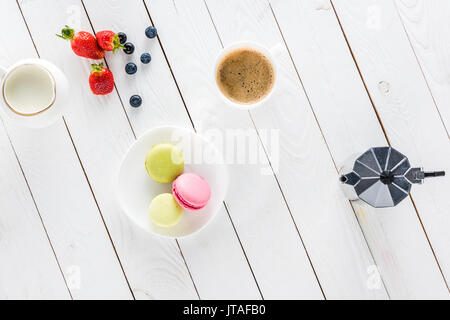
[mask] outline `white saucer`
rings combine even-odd
[[[194,234],[207,225],[214,217],[222,205],[226,192],[228,184],[227,170],[221,155],[211,143],[193,131],[178,127],[167,127],[154,128],[144,134],[130,147],[122,161],[117,179],[116,189],[119,201],[128,217],[146,231],[163,237],[178,238]],[[192,172],[201,176],[209,183],[211,190],[211,199],[203,209],[193,212],[185,210],[179,223],[173,227],[165,228],[158,227],[151,222],[148,211],[150,203],[154,197],[162,193],[172,193],[172,183],[164,184],[158,183],[150,178],[145,169],[145,156],[152,146],[160,143],[171,143],[178,146],[182,150],[185,160],[185,167],[184,172]]]

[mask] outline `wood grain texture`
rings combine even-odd
[[[340,197],[337,183],[326,188],[324,199],[331,195],[328,201],[317,201],[318,189],[310,188],[313,177],[320,181],[322,173],[333,182],[336,177],[331,159],[300,87],[289,58],[284,50],[280,59],[280,91],[277,98],[282,109],[271,105],[251,113],[260,133],[270,129],[280,129],[280,163],[277,176],[312,259],[312,261],[327,297],[337,296],[338,291],[345,297],[357,296],[386,297],[382,290],[369,291],[366,287],[366,265],[374,264],[348,202]],[[211,29],[211,23],[205,16],[208,12],[201,2],[190,3],[188,7],[182,2],[168,3],[146,2],[158,26],[164,23],[166,31],[160,34],[171,65],[192,115],[195,119],[195,109],[210,111],[215,101],[217,117],[206,117],[205,127],[236,128],[243,117],[236,112],[227,109],[215,94],[212,81],[214,59],[220,49],[220,41]],[[208,3],[214,23],[225,45],[238,40],[255,40],[269,47],[279,43],[280,39],[268,5],[261,2],[242,2],[241,6],[232,1],[225,4],[220,2]],[[252,242],[258,231],[266,237],[259,237],[259,246],[272,249],[276,245],[271,241],[274,231],[270,225],[280,229],[282,215],[277,213],[277,221],[267,222],[266,226],[260,221],[255,222],[251,215],[233,215],[234,202],[248,209],[257,198],[249,197],[245,200],[233,193],[227,201],[238,231],[264,296],[270,298],[279,293],[269,279],[277,269],[266,262],[263,255],[272,255]],[[328,227],[339,220],[346,225],[339,233],[330,233]],[[343,271],[344,266],[338,262],[337,247],[340,255],[344,254],[351,261],[360,260],[354,264],[348,263]],[[240,183],[232,187],[241,194],[249,194],[245,186]],[[320,246],[319,237],[327,237],[323,244],[336,243],[336,247]],[[344,285],[345,280],[341,277],[353,277],[351,287]],[[343,245],[337,243],[347,237],[349,246],[342,251]],[[259,185],[259,194],[268,194],[269,190]],[[298,177],[304,184],[293,186]],[[355,266],[355,272],[349,272],[348,265]],[[177,34],[177,30],[186,30],[187,34]],[[270,151],[270,143],[264,143],[265,148]],[[195,74],[197,85],[190,80]],[[307,140],[309,146],[301,150]],[[176,36],[176,45],[171,43]],[[314,156],[309,160],[306,154]],[[305,213],[300,219],[300,211]],[[171,18],[172,23],[165,22]],[[204,84],[200,89],[198,83]],[[263,217],[269,221],[271,217]],[[239,38],[232,37],[239,34]]]
[[[74,299],[105,298],[129,298],[131,295],[102,221],[65,126],[61,118],[56,124],[46,128],[37,130],[8,126],[8,130],[39,210]],[[5,33],[3,41],[7,43],[15,43],[3,51],[9,58],[9,63],[28,57],[37,57],[36,52],[17,5],[14,1],[10,1],[9,15],[0,20],[0,26],[6,29],[11,23],[19,26],[14,33]]]
[[[107,57],[108,64],[115,75],[116,85],[133,128],[138,136],[142,134],[151,127],[166,125],[174,125],[192,128],[188,115],[171,73],[163,52],[157,39],[148,39],[145,35],[144,31],[151,23],[143,2],[136,0],[126,2],[109,0],[95,1],[85,0],[84,3],[90,19],[96,31],[107,29],[118,30],[126,33],[129,41],[133,42],[136,48],[135,53],[130,56],[119,52],[112,56]],[[179,243],[201,299],[257,299],[261,298],[255,282],[230,221],[223,207],[214,222],[199,234],[185,239],[180,239]],[[132,108],[128,103],[128,98],[134,94],[139,94],[143,100],[143,105],[139,108]],[[130,61],[135,62],[138,67],[138,72],[133,75],[126,74],[123,67]],[[152,61],[147,65],[142,64],[139,59],[143,52],[149,52],[152,56]],[[240,290],[236,291],[237,286]]]
[[[422,166],[427,170],[441,169],[450,172],[450,147],[447,134],[422,74],[398,15],[393,1],[333,1],[339,18],[359,66],[368,89],[377,109],[392,145],[409,157],[412,166]],[[450,180],[446,177],[439,179],[428,179],[423,186],[413,186],[412,196],[444,276],[448,279],[450,270],[450,253],[448,249],[450,242],[450,236],[448,232],[450,222],[448,189],[450,191]],[[437,293],[430,290],[422,292],[424,296],[432,296]]]
[[[71,51],[69,43],[56,38],[55,34],[66,24],[74,23],[84,30],[91,30],[81,2],[77,1],[56,2],[55,1],[19,1],[21,7],[35,43],[41,57],[49,60],[60,66],[71,82],[72,94],[70,104],[66,107],[65,116],[68,126],[101,211],[104,217],[133,291],[136,298],[150,298],[154,299],[169,298],[197,298],[196,293],[176,243],[172,241],[156,239],[137,230],[122,213],[114,193],[114,178],[122,157],[134,139],[131,129],[119,99],[116,93],[103,97],[94,96],[90,92],[88,81],[91,61],[75,56]],[[53,16],[52,24],[47,23],[47,16]],[[46,12],[45,16],[40,12]]]
[[[0,120],[0,165],[1,169],[0,175],[0,299],[71,299],[64,280],[42,225],[37,211],[16,158],[12,149],[2,122]]]
[[[333,162],[313,113],[298,78],[282,39],[267,1],[251,1],[241,2],[235,1],[226,7],[221,1],[208,1],[209,7],[223,41],[229,43],[243,36],[271,48],[281,44],[282,50],[276,57],[280,75],[277,99],[268,105],[266,110],[255,110],[252,114],[258,128],[274,127],[280,129],[280,163],[277,175],[294,217],[299,227],[314,266],[327,298],[332,299],[340,298],[381,299],[388,298],[382,285],[376,288],[367,286],[369,276],[367,270],[373,266],[374,262],[348,201],[341,195]]]
[[[0,120],[0,299],[96,299],[100,298],[137,299],[322,299],[324,295],[329,299],[449,299],[450,251],[449,178],[431,179],[421,186],[413,186],[413,196],[394,208],[376,210],[359,201],[348,203],[339,189],[337,169],[348,156],[389,142],[409,157],[412,165],[450,172],[448,50],[447,40],[450,5],[444,0],[191,0],[125,0],[6,0],[0,6],[0,43],[0,65],[7,65],[22,58],[35,57],[37,53],[59,66],[67,74],[72,88],[63,119],[43,130],[22,129]],[[237,155],[227,143],[260,160],[258,164],[230,164],[231,185],[224,206],[206,229],[194,236],[175,241],[153,237],[134,226],[122,213],[114,191],[115,175],[126,149],[149,128],[168,124],[193,128],[217,144],[229,161]],[[271,102],[249,113],[228,109],[217,95],[213,78],[215,58],[223,47],[240,40],[256,41],[273,51],[280,80]],[[136,47],[133,55],[107,53],[105,61],[115,74],[116,91],[105,97],[92,96],[87,81],[92,61],[73,55],[69,43],[55,37],[65,23],[87,31],[106,29],[125,32]],[[144,103],[140,108],[130,108],[128,100],[132,94],[142,95]],[[160,34],[156,39],[145,38],[144,29],[153,22]],[[131,77],[124,72],[126,62],[135,61],[139,71]],[[143,52],[151,52],[152,62],[144,66],[138,59]]]
[[[71,299],[70,295],[54,254],[32,197],[29,191],[28,187],[4,126],[4,120],[0,120],[0,165],[1,169],[0,178],[0,262],[0,299]],[[14,26],[8,34],[2,33],[0,37],[1,42],[11,41],[8,37],[19,38],[27,32],[25,26],[20,18],[20,13],[15,1],[4,1],[0,13],[0,24],[10,19],[9,26]],[[0,50],[0,65],[6,67],[16,59],[12,47]],[[27,41],[19,43],[21,51],[34,50]]]
[[[450,129],[450,109],[448,106],[450,103],[450,79],[448,75],[450,70],[450,64],[449,60],[450,52],[450,45],[448,40],[450,35],[450,25],[446,22],[450,20],[450,2],[443,0],[428,1],[424,0],[412,1],[396,0],[395,3],[410,41],[425,77],[430,90],[448,134]]]
[[[227,108],[215,93],[213,86],[213,64],[221,46],[203,1],[183,2],[152,1],[146,2],[151,16],[157,28],[166,54],[197,130],[215,141],[220,149],[226,149],[219,143],[220,137],[237,129],[247,133],[248,141],[256,141],[254,151],[263,156],[262,164],[234,164],[229,166],[230,182],[226,203],[263,295],[267,299],[322,298],[321,292],[275,179],[271,172],[251,120],[246,113]],[[225,153],[225,157],[234,156],[230,150],[223,150],[231,152]],[[271,174],[266,175],[260,174],[266,170]]]
[[[10,130],[20,160],[53,245],[67,280],[74,299],[131,299],[131,294],[102,220],[63,122],[61,121],[45,129],[35,130],[14,129]]]
[[[66,286],[63,274],[60,269],[31,194],[7,132],[5,128],[5,119],[0,119],[0,182],[0,299],[71,299],[70,294]],[[0,65],[6,67],[21,57],[16,51],[33,54],[34,48],[27,38],[28,34],[15,1],[3,1],[0,13],[0,27],[5,28],[6,21],[11,29],[8,33],[0,33],[0,41],[6,43],[14,39],[21,39],[26,41],[18,41],[17,45],[4,47],[0,51]]]
[[[330,1],[287,0],[289,1],[271,1],[274,13],[320,125],[338,168],[351,154],[360,154],[370,147],[388,145],[342,33]],[[377,265],[367,269],[368,273],[379,271],[390,297],[396,299],[418,297],[427,297],[423,293],[428,292],[437,297],[445,296],[445,285],[411,201],[407,199],[395,208],[385,209],[375,209],[360,201],[352,203],[358,219]],[[423,257],[418,264],[417,256]],[[383,285],[373,283],[373,287]]]

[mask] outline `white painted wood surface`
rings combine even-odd
[[[336,10],[347,36],[370,94],[378,111],[392,145],[407,154],[412,165],[421,166],[429,170],[441,169],[450,172],[450,148],[449,139],[437,110],[433,99],[410,45],[392,1],[335,1]],[[450,200],[448,196],[450,188],[450,180],[446,178],[427,181],[423,186],[416,186],[412,191],[412,197],[445,279],[448,279],[450,271],[450,235],[448,231],[450,227]],[[372,20],[368,23],[367,14]]]
[[[386,297],[383,286],[376,290],[367,287],[367,268],[374,263],[348,201],[340,196],[339,184],[335,183],[337,176],[329,153],[291,62],[288,52],[283,48],[277,59],[279,74],[278,92],[271,103],[267,105],[267,109],[255,110],[252,114],[256,125],[261,128],[275,128],[280,130],[280,163],[277,175],[285,196],[299,228],[325,294],[329,298],[353,298],[357,297],[372,298]],[[269,48],[277,46],[282,40],[275,21],[267,3],[263,1],[250,1],[246,3],[238,1],[207,1],[220,36],[224,44],[237,41],[240,34]]]
[[[230,184],[226,203],[254,272],[264,298],[321,298],[322,295],[298,235],[276,181],[272,174],[262,175],[261,170],[269,168],[267,159],[260,165],[233,165],[230,169]],[[207,9],[202,1],[180,2],[153,1],[147,3],[155,24],[168,31],[160,35],[162,43],[167,43],[164,48],[176,78],[181,77],[179,85],[194,122],[198,124],[201,131],[208,133],[208,129],[216,128],[220,130],[231,129],[249,130],[250,136],[256,140],[256,132],[247,113],[228,109],[221,104],[220,98],[216,96],[211,80],[214,73],[212,69],[216,57],[222,48],[209,17]],[[166,36],[176,41],[170,42],[164,41]],[[179,30],[186,30],[181,34]]]
[[[450,24],[441,22],[450,20],[450,2],[443,0],[429,1],[423,0],[411,2],[413,1],[395,1],[395,2],[403,24],[420,65],[423,72],[437,108],[444,123],[448,134],[450,129],[450,108],[446,107],[450,104],[450,81],[448,77],[448,73],[450,68],[448,57],[450,46],[447,40],[450,34]]]
[[[414,187],[411,199],[406,199],[398,207],[379,211],[357,201],[350,204],[339,191],[337,168],[348,155],[389,142],[406,154],[414,165],[449,171],[450,148],[448,134],[448,85],[445,73],[449,56],[446,43],[448,10],[443,0],[431,5],[426,1],[287,0],[203,1],[35,0],[5,1],[0,4],[0,26],[11,31],[1,34],[0,65],[6,65],[25,57],[39,56],[56,64],[65,72],[72,85],[71,98],[60,122],[41,130],[24,130],[3,121],[0,130],[0,298],[121,299],[293,299],[297,298],[326,299],[449,298],[450,255],[448,178],[436,179]],[[114,195],[113,179],[122,157],[134,139],[152,127],[167,124],[191,127],[206,135],[233,129],[245,129],[254,139],[263,161],[257,165],[230,165],[230,191],[216,219],[198,235],[175,241],[157,238],[139,231],[122,213]],[[267,106],[249,113],[226,109],[213,91],[213,62],[223,46],[239,40],[253,40],[269,48],[277,46],[276,60],[280,76],[278,89]],[[68,43],[54,37],[66,23],[88,31],[107,29],[126,32],[137,49],[131,57],[120,52],[105,58],[115,76],[116,90],[106,98],[91,95],[87,80],[91,61],[73,55]],[[263,135],[273,128],[279,132],[279,152]],[[131,94],[140,94],[144,101],[142,108],[132,109],[127,102]],[[159,29],[159,39],[147,40],[143,31],[152,23]],[[128,61],[138,62],[138,74],[129,77],[123,70]],[[153,61],[146,67],[139,62],[141,52],[150,51]]]
[[[293,1],[272,1],[272,7],[314,110],[335,162],[339,168],[349,155],[363,152],[372,146],[381,146],[387,143],[382,130],[344,38],[330,2]],[[446,296],[445,285],[411,201],[406,200],[394,209],[373,209],[362,201],[354,202],[353,206],[387,290],[391,298],[402,298],[420,296],[429,291],[431,296]],[[417,256],[428,257],[420,264],[416,264]],[[322,76],[317,76],[318,70]]]
[[[120,97],[129,97],[134,94],[139,94],[143,99],[144,103],[142,108],[136,109],[129,106],[127,99],[123,98],[124,105],[134,131],[138,137],[151,127],[170,124],[180,126],[192,127],[188,115],[158,41],[151,41],[144,35],[144,30],[151,23],[143,1],[124,2],[115,0],[101,1],[83,1],[95,30],[102,30],[106,28],[111,28],[125,32],[128,36],[128,41],[132,41],[137,48],[133,55],[118,54],[108,58],[108,65],[116,76],[116,84]],[[202,299],[228,298],[259,299],[260,295],[235,233],[224,208],[219,213],[218,223],[207,228],[200,239],[180,239],[179,243],[193,278],[199,280],[195,283]],[[139,72],[132,76],[125,74],[124,67],[130,61],[138,62],[142,52],[151,52],[152,60],[148,66],[138,63]],[[116,17],[113,25],[110,17]],[[236,287],[240,287],[240,291],[236,292]]]
[[[25,180],[3,126],[0,129],[0,143],[1,187],[0,210],[2,217],[0,221],[0,253],[2,260],[0,267],[0,290],[3,299],[70,299],[64,280],[54,255],[37,211],[27,187]]]
[[[100,98],[85,92],[90,92],[87,79],[90,69],[90,61],[74,56],[70,51],[70,44],[64,41],[54,41],[56,31],[69,22],[71,13],[80,19],[80,28],[90,30],[89,22],[80,1],[55,2],[51,1],[21,1],[20,4],[40,56],[50,60],[60,66],[72,82],[72,103],[65,113],[65,118],[97,201],[124,267],[128,271],[126,274],[136,298],[196,298],[195,290],[177,246],[175,242],[154,238],[141,232],[122,214],[114,193],[114,178],[122,157],[134,139],[132,132],[120,101],[116,93]],[[55,18],[53,24],[47,24],[47,15],[42,15],[40,10],[51,12]],[[45,45],[50,42],[55,44],[51,46]]]
[[[125,298],[130,295],[122,272],[107,235],[69,136],[62,120],[52,126],[41,130],[25,130],[11,126],[8,131],[32,193],[38,209],[73,297],[98,298]],[[5,29],[13,25],[14,32],[4,34],[4,43],[18,43],[16,48],[9,47],[1,51],[5,56],[5,63],[10,64],[24,58],[37,56],[17,5],[15,1],[6,1],[9,11],[2,10],[3,18],[0,23]]]
[[[2,121],[0,122],[0,165],[2,169],[0,175],[0,257],[0,292],[3,299],[31,298],[55,299],[71,299],[64,280],[38,212],[17,159]],[[10,1],[4,3],[0,12],[1,21],[5,21],[8,17],[14,19],[20,19],[20,13],[15,2]],[[6,65],[12,62],[13,53],[2,49],[0,56],[0,65]],[[27,31],[23,23],[12,29],[10,35],[14,36]],[[2,34],[0,40],[5,41],[9,40],[2,38],[7,34]],[[22,49],[27,50],[27,42]]]

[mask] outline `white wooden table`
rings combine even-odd
[[[8,65],[20,59],[37,56],[53,62],[65,72],[71,83],[71,97],[61,121],[40,131],[14,127],[4,119],[0,125],[0,298],[89,299],[232,299],[352,299],[449,298],[450,264],[450,178],[441,178],[413,188],[412,196],[393,209],[375,210],[361,202],[348,203],[339,189],[337,166],[351,154],[388,143],[407,155],[413,165],[450,172],[450,2],[446,0],[270,0],[127,0],[2,0],[0,4],[0,65]],[[230,165],[230,186],[225,204],[214,221],[198,235],[173,241],[149,235],[133,225],[120,209],[114,191],[114,177],[124,153],[137,137],[153,127],[170,124],[205,130],[248,129],[253,136],[264,130],[279,130],[279,167],[268,175],[260,172],[270,167],[268,158],[258,165]],[[280,77],[278,94],[267,107],[247,113],[225,109],[213,90],[211,65],[222,47],[239,40],[253,40],[269,48],[281,43],[282,50],[277,59]],[[91,61],[74,56],[68,43],[55,37],[65,23],[92,32],[107,29],[125,32],[138,50],[132,55],[107,55],[106,62],[115,75],[116,90],[105,98],[91,95],[87,80]],[[132,77],[124,73],[126,61],[137,61],[144,50],[152,54],[152,62]],[[148,40],[143,34],[146,27],[153,24],[159,29],[159,39]],[[137,93],[144,98],[142,108],[130,108],[128,98]],[[258,147],[272,154],[262,138]]]

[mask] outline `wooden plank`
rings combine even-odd
[[[450,3],[446,0],[424,1],[426,0],[410,1],[400,1],[396,0],[395,3],[408,36],[417,58],[420,64],[430,90],[433,96],[434,101],[446,128],[448,135],[450,128],[450,108],[446,107],[450,104],[450,82],[447,75],[450,68],[448,61],[450,46],[447,39],[450,37],[450,26],[447,22],[450,18]]]
[[[69,43],[56,38],[55,35],[61,27],[70,22],[78,23],[82,29],[90,30],[90,25],[79,1],[72,0],[63,2],[37,1],[19,1],[21,7],[35,43],[41,57],[49,60],[60,66],[71,82],[71,100],[65,111],[65,117],[73,139],[99,205],[136,298],[197,298],[195,290],[177,246],[175,242],[150,237],[131,225],[128,219],[123,215],[114,195],[114,178],[121,159],[134,138],[117,94],[101,97],[94,96],[90,92],[88,81],[91,61],[76,56],[71,52]],[[48,16],[52,16],[52,24],[47,23]],[[81,246],[87,249],[85,244]]]
[[[228,109],[221,105],[210,82],[213,73],[211,69],[214,59],[221,47],[203,1],[183,2],[152,1],[146,2],[151,16],[157,28],[171,67],[176,77],[185,101],[197,129],[206,135],[218,134],[219,138],[237,131],[248,134],[248,141],[254,141],[257,153],[263,156],[262,163],[254,164],[233,164],[229,166],[230,184],[226,202],[264,298],[272,299],[287,298],[322,298],[321,293],[295,228],[273,175],[262,175],[261,172],[270,168],[250,119],[246,113]],[[231,150],[224,150],[226,157],[234,155]]]
[[[98,210],[63,122],[59,121],[54,126],[38,130],[29,130],[17,129],[10,130],[18,155],[49,234],[54,248],[67,280],[74,299],[128,299],[132,298],[130,291]]]
[[[272,7],[280,28],[288,47],[334,159],[339,167],[350,155],[361,153],[371,147],[386,145],[386,140],[366,92],[329,1],[318,2],[289,0],[287,1],[272,1]],[[361,201],[353,203],[358,219],[375,259],[379,272],[392,299],[427,297],[423,293],[430,292],[432,296],[445,295],[445,285],[411,201],[407,200],[394,209],[374,209]],[[416,257],[421,257],[419,264]]]
[[[280,142],[280,163],[277,175],[294,217],[299,225],[304,240],[326,295],[329,299],[344,298],[387,298],[386,293],[382,285],[374,289],[367,286],[367,269],[374,265],[370,252],[347,200],[342,197],[337,183],[328,183],[336,179],[336,174],[333,163],[320,131],[298,79],[287,51],[284,46],[268,3],[263,1],[232,2],[226,6],[218,1],[209,1],[209,7],[219,33],[224,43],[230,43],[239,40],[242,34],[248,39],[258,42],[269,48],[280,46],[283,50],[276,56],[280,73],[279,93],[276,100],[267,105],[267,109],[255,110],[252,114],[258,128],[274,127],[280,129],[282,138]],[[238,16],[232,12],[240,12]],[[352,271],[348,270],[351,264]]]
[[[239,243],[234,232],[229,230],[231,223],[224,207],[205,230],[194,236],[183,239],[179,242],[190,269],[197,288],[202,299],[250,299],[257,300],[261,299],[261,295],[258,290],[257,286]]]
[[[325,187],[319,193],[310,182],[314,179],[325,181],[337,179],[332,162],[305,98],[300,89],[298,81],[288,55],[283,51],[280,58],[280,86],[283,94],[277,96],[278,107],[271,103],[270,108],[253,111],[252,115],[260,132],[270,129],[280,130],[280,157],[277,176],[306,245],[316,272],[327,297],[386,297],[384,289],[372,291],[366,288],[366,266],[374,264],[348,202],[340,197],[337,184]],[[163,31],[160,35],[171,66],[177,78],[186,102],[194,118],[202,112],[214,113],[217,117],[207,118],[204,128],[249,128],[251,125],[243,112],[228,110],[215,94],[211,68],[221,46],[209,17],[208,11],[200,1],[186,4],[181,1],[171,3],[160,1],[146,2],[155,22]],[[268,180],[249,166],[238,175],[234,175],[231,190],[227,202],[258,282],[265,298],[294,297],[293,293],[283,292],[289,283],[288,290],[300,289],[301,284],[290,279],[280,280],[280,274],[289,275],[290,270],[282,270],[282,264],[274,264],[273,260],[282,261],[283,266],[290,265],[284,259],[295,250],[287,248],[285,244],[295,240],[286,239],[288,235],[284,212],[270,210],[258,213],[259,222],[250,214],[235,214],[233,210],[256,212],[272,203],[267,201],[268,189],[260,182],[256,190],[242,183],[242,175],[255,180],[259,174],[261,181]],[[208,2],[214,22],[225,45],[237,40],[255,40],[270,48],[281,41],[269,7],[263,3],[229,1],[225,3]],[[278,249],[286,256],[276,259]],[[270,143],[265,143],[265,147],[270,151]],[[323,196],[318,202],[318,195],[323,192]],[[283,289],[276,283],[283,283]],[[242,199],[242,194],[246,194],[246,199]],[[262,201],[266,203],[254,204]]]
[[[70,296],[46,234],[18,163],[3,126],[0,125],[0,174],[0,289],[1,299],[70,299]],[[6,60],[0,54],[2,63]],[[19,25],[10,24],[19,27]]]
[[[108,64],[115,76],[116,86],[125,105],[125,109],[136,134],[141,136],[149,127],[169,124],[192,128],[189,118],[161,48],[157,39],[151,40],[146,37],[144,33],[146,27],[151,24],[143,2],[138,0],[125,2],[108,0],[92,1],[83,1],[95,31],[107,29],[125,32],[129,40],[135,44],[136,50],[133,55],[127,55],[120,52],[107,57]],[[260,295],[253,277],[225,209],[222,209],[215,221],[198,235],[184,239],[180,239],[179,243],[201,299],[259,299]],[[137,109],[128,106],[128,98],[134,94],[139,94],[143,99],[143,106]],[[132,76],[125,74],[124,67],[129,61],[134,61],[138,67],[138,72]],[[142,64],[138,59],[143,52],[151,52],[152,60],[149,65]]]
[[[8,126],[8,130],[27,179],[60,263],[73,297],[77,299],[100,298],[130,298],[131,294],[117,259],[86,180],[62,118],[55,125],[37,130]],[[14,44],[7,47],[4,51],[9,63],[28,57],[37,55],[16,2],[8,1],[8,10],[4,12],[0,24],[5,29],[12,24],[20,26],[11,33],[2,34],[2,42]]]
[[[400,20],[392,1],[333,1],[339,18],[354,54],[366,85],[377,109],[392,145],[408,156],[412,166],[422,166],[427,170],[442,169],[450,173],[450,147],[447,134],[443,125]],[[422,186],[414,186],[412,192],[413,199],[444,276],[448,279],[450,274],[450,253],[448,249],[450,242],[449,228],[450,224],[448,190],[450,190],[450,182],[448,178],[429,180]],[[437,293],[429,291],[422,294],[430,296]]]
[[[2,169],[0,175],[0,262],[0,299],[71,299],[70,295],[54,254],[30,192],[4,126],[4,121],[0,119],[0,165]],[[4,1],[0,13],[0,25],[6,21],[11,31],[0,34],[0,41],[7,43],[10,39],[20,39],[22,34],[27,32],[17,7],[15,1]],[[9,46],[0,51],[0,66],[6,66],[13,62],[15,55],[11,50],[19,50],[16,46]],[[25,40],[22,44],[19,40],[18,44],[24,51],[33,50]]]

